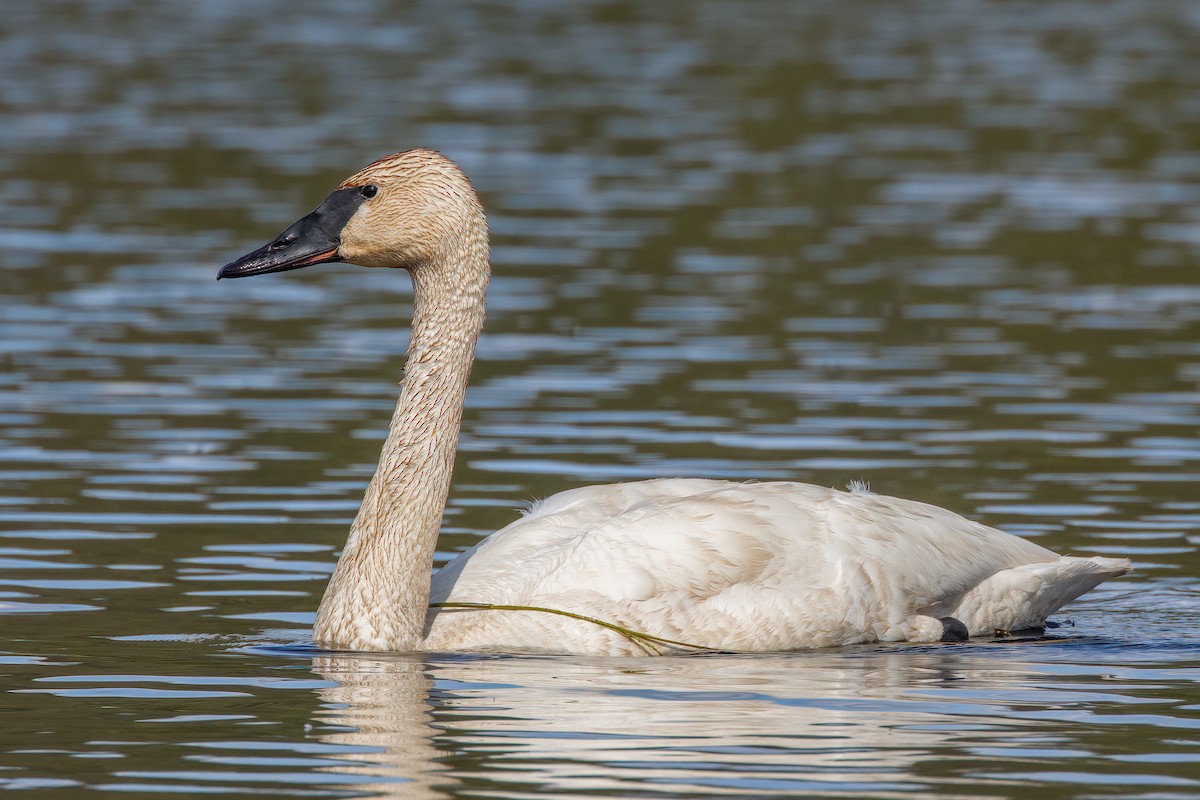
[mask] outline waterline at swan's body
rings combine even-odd
[[[797,483],[741,484],[693,479],[669,479],[575,489],[550,498],[429,577],[448,491],[468,378],[483,320],[489,265],[486,218],[468,181],[451,161],[432,151],[416,150],[383,158],[348,179],[315,210],[264,247],[223,267],[219,277],[240,277],[335,261],[407,269],[414,283],[413,333],[397,408],[379,462],[321,605],[313,634],[318,644],[341,649],[537,652],[621,655],[646,653],[646,648],[612,627],[545,611],[473,609],[441,605],[474,603],[558,610],[668,640],[725,651],[775,651],[874,641],[928,641],[1038,626],[1059,606],[1131,567],[1122,559],[1062,557],[1045,548],[933,506],[859,491],[845,492]]]

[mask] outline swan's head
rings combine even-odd
[[[430,263],[440,263],[469,247],[486,247],[486,223],[476,194],[459,167],[440,153],[420,148],[386,156],[349,177],[312,212],[302,218],[266,245],[222,267],[217,279],[239,277],[291,270],[326,262],[343,261],[370,267],[395,267],[416,270]]]

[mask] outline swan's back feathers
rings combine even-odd
[[[962,604],[973,633],[994,628],[1039,625],[1048,613],[1125,566],[1120,562],[1080,568],[1043,547],[930,505],[869,493],[850,493],[799,483],[740,483],[686,479],[667,479],[574,489],[549,498],[442,569],[434,578],[432,601],[475,602],[553,608],[600,618],[643,632],[726,650],[779,650],[878,640],[926,640],[942,631],[934,616],[955,616]],[[539,649],[594,652],[599,642],[620,647],[619,637],[594,626],[534,612],[485,612],[453,615],[453,625],[438,624],[446,615],[434,616],[429,634],[430,646],[489,649],[489,640],[540,639],[554,633]],[[1018,592],[1002,576],[1012,570],[1027,584],[1023,596],[1047,600],[1033,605],[1016,602]],[[1082,570],[1091,576],[1081,581],[1068,577]]]

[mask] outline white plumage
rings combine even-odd
[[[574,489],[549,498],[429,577],[449,485],[467,382],[482,321],[489,268],[486,219],[470,184],[454,164],[433,151],[415,150],[383,158],[346,180],[320,207],[261,249],[223,267],[219,277],[240,277],[335,260],[409,270],[414,284],[413,331],[401,393],[379,464],[319,610],[313,638],[327,647],[363,650],[465,650],[623,655],[700,648],[745,652],[814,648],[870,641],[938,641],[949,631],[979,634],[1041,626],[1049,613],[1107,579],[1130,571],[1127,559],[1068,557],[930,505],[873,494],[858,486],[846,492],[798,483],[739,483],[694,479],[668,479]]]
[[[926,504],[867,493],[845,492],[799,483],[734,483],[704,480],[666,479],[570,490],[553,496],[444,567],[433,578],[432,601],[474,602],[567,609],[662,637],[726,651],[772,651],[876,641],[938,641],[944,633],[940,617],[959,618],[973,635],[1039,626],[1060,605],[1128,568],[1128,562],[1113,559],[1062,557],[1036,544]],[[487,611],[437,614],[426,642],[428,649],[502,649],[619,653],[640,653],[637,645],[611,630],[539,612]]]

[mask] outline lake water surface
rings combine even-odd
[[[137,796],[492,798],[920,797],[1191,798],[1200,796],[1200,7],[1186,0],[890,2],[386,2],[378,0],[171,3],[107,0],[15,4],[0,21],[0,787],[28,797]],[[215,271],[306,213],[343,177],[384,152],[434,146],[465,165],[491,214],[495,273],[439,560],[509,522],[530,499],[588,483],[662,476],[791,479],[835,486],[863,478],[877,491],[933,502],[1065,552],[1132,557],[1137,571],[1071,604],[1044,638],[752,656],[604,659],[325,654],[308,646],[313,612],[375,460],[401,371],[411,293],[405,275],[339,265],[217,285]]]

